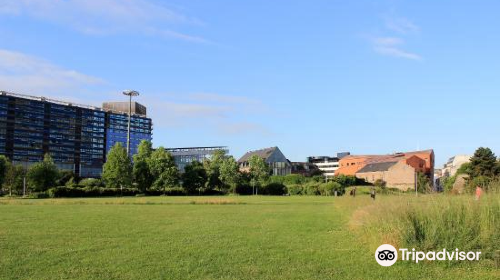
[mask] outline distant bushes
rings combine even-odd
[[[92,186],[82,187],[72,187],[63,186],[59,187],[51,188],[45,192],[47,196],[52,198],[67,197],[94,197],[125,196],[134,196],[140,193],[137,188],[122,188],[124,189],[116,188],[107,188]]]

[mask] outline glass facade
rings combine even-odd
[[[123,147],[126,147],[127,143],[128,119],[128,115],[119,113],[108,113],[107,116],[106,143],[106,151],[108,151],[118,142],[122,143]],[[137,153],[137,148],[142,140],[152,141],[152,121],[148,118],[136,115],[132,115],[131,119],[130,148],[130,155],[133,155]]]
[[[11,159],[14,163],[28,165],[43,160],[44,154],[50,154],[59,168],[73,171],[82,177],[100,177],[106,153],[112,145],[118,141],[126,144],[127,130],[127,115],[106,112],[101,109],[85,106],[77,106],[47,99],[1,92],[0,97],[0,154],[4,155]],[[132,120],[131,133],[132,139],[132,154],[136,152],[136,147],[142,138],[151,141],[151,119],[144,117],[133,116]]]
[[[171,148],[165,149],[171,153],[180,172],[184,172],[185,166],[194,161],[202,162],[209,158],[215,151],[222,150],[227,154],[229,152],[226,146],[213,146],[211,147],[197,147],[175,148]]]

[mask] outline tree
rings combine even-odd
[[[60,170],[59,173],[59,175],[56,181],[56,185],[59,186],[64,186],[65,184],[71,180],[74,182],[76,180],[74,172],[71,170]]]
[[[185,173],[182,175],[183,187],[187,193],[193,193],[197,190],[200,190],[204,188],[208,177],[205,169],[204,168],[203,164],[198,161],[193,161],[184,167]]]
[[[106,182],[106,187],[112,188],[116,188],[127,187],[131,185],[132,179],[132,167],[131,162],[126,150],[119,141],[111,148],[107,155],[107,159],[103,167],[102,179]]]
[[[264,159],[256,155],[252,155],[249,159],[249,163],[251,179],[251,183],[253,187],[256,187],[264,185],[264,184],[268,179],[270,174],[269,168],[267,164],[264,160]],[[258,193],[257,187],[255,193]]]
[[[375,188],[376,187],[379,187],[383,189],[386,187],[386,183],[385,181],[381,179],[377,179],[374,183]]]
[[[134,180],[137,185],[138,189],[144,192],[151,186],[154,180],[149,167],[148,162],[151,156],[152,152],[152,144],[148,141],[144,140],[139,143],[138,149],[138,154],[134,155],[133,168],[133,174]]]
[[[210,157],[209,159],[203,162],[208,178],[206,185],[207,189],[221,189],[223,185],[220,179],[220,168],[223,162],[226,157],[226,153],[225,150],[216,150]]]
[[[238,163],[236,161],[233,156],[229,156],[224,159],[220,167],[220,171],[219,178],[221,182],[231,190],[236,193],[236,189],[241,180]]]
[[[7,167],[9,163],[9,162],[8,158],[3,155],[0,155],[0,186],[2,186],[4,181]]]
[[[455,175],[466,174],[471,174],[471,163],[469,162],[465,162],[467,163],[463,163],[457,170]]]
[[[28,171],[26,177],[27,177],[28,185],[35,191],[44,191],[52,187],[55,187],[59,174],[57,167],[49,154],[45,154],[44,158],[42,162],[38,162],[31,166]]]
[[[165,190],[167,188],[175,187],[178,183],[179,175],[178,169],[175,163],[174,159],[170,153],[166,151],[163,147],[158,147],[151,155],[150,159],[148,160],[148,164],[151,174],[155,180],[153,184],[154,189]]]
[[[499,172],[496,158],[494,153],[489,148],[479,147],[475,152],[473,156],[470,161],[470,175],[472,178],[481,176],[490,177],[490,178],[496,176]]]
[[[422,172],[418,172],[417,175],[417,191],[421,193],[428,193],[432,191],[431,186],[429,178],[423,173]]]
[[[11,196],[14,191],[16,194],[20,194],[23,188],[24,170],[23,166],[21,165],[16,165],[9,162],[7,162],[5,176],[3,184],[5,187],[9,189],[9,193]]]

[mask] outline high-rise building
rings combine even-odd
[[[103,109],[107,111],[106,122],[106,154],[117,142],[121,143],[125,148],[127,144],[128,124],[128,115],[129,109],[131,109],[130,142],[130,155],[133,155],[137,153],[137,147],[142,140],[152,141],[152,120],[146,116],[146,107],[136,102],[132,102],[129,108],[129,102],[105,102],[103,105]]]
[[[81,177],[96,177],[100,176],[106,153],[112,143],[121,142],[122,130],[126,131],[124,141],[126,145],[127,123],[127,114],[118,112],[108,112],[100,108],[55,100],[47,98],[24,95],[0,91],[0,154],[5,155],[16,164],[21,164],[26,166],[43,159],[44,154],[50,154],[58,167],[67,170],[71,170]],[[145,116],[133,115],[131,129],[131,154],[135,152],[139,139],[151,140],[151,120]],[[122,119],[126,119],[124,127]]]

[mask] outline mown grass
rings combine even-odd
[[[0,199],[0,279],[457,279],[494,279],[500,276],[497,270],[488,266],[473,264],[460,267],[444,267],[431,263],[409,265],[400,263],[388,268],[381,267],[374,261],[374,250],[364,235],[348,227],[357,219],[355,213],[361,209],[382,203],[396,203],[402,197],[382,197],[374,202],[366,196],[352,197],[310,197],[306,196],[288,197],[149,197],[127,198],[49,199],[40,200]]]

